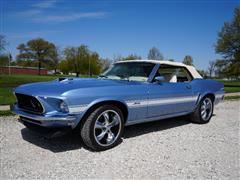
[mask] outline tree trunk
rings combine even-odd
[[[38,75],[41,75],[41,61],[39,59],[38,68]]]
[[[76,77],[79,77],[79,72],[76,72]]]

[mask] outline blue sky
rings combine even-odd
[[[8,49],[14,56],[18,53],[16,46],[33,38],[41,37],[56,44],[62,49],[69,46],[78,46],[83,43],[88,45],[91,50],[96,51],[104,58],[112,58],[118,55],[126,56],[131,53],[135,53],[146,59],[149,48],[154,46],[160,49],[166,59],[174,59],[181,62],[185,55],[190,55],[193,57],[195,66],[200,69],[207,69],[209,61],[221,57],[214,52],[214,44],[216,43],[217,35],[225,21],[230,21],[233,17],[234,8],[240,5],[240,0],[191,0],[193,1],[185,0],[133,0],[110,1],[104,0],[51,0],[47,1],[27,0],[1,0],[1,34],[5,34],[9,44]]]

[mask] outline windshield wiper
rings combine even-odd
[[[108,76],[103,75],[99,75],[98,78],[108,78]]]

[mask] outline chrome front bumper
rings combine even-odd
[[[215,99],[214,104],[216,105],[224,101],[224,95],[225,97],[224,93],[217,93],[219,94],[215,94]]]
[[[11,112],[20,116],[20,122],[26,121],[26,122],[34,124],[41,126],[50,127],[57,127],[70,126],[74,128],[76,124],[76,120],[77,120],[76,116],[72,115],[64,114],[62,115],[58,114],[54,114],[38,115],[29,113],[22,110],[15,104],[13,105],[11,105],[10,108]]]

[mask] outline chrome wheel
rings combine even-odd
[[[212,102],[210,98],[207,98],[203,100],[201,107],[201,116],[204,121],[208,121],[211,116],[212,116],[213,106]]]
[[[112,110],[106,110],[99,115],[95,123],[94,130],[94,137],[97,143],[102,146],[109,146],[115,142],[118,138],[121,131],[121,120],[120,116],[116,111]]]

